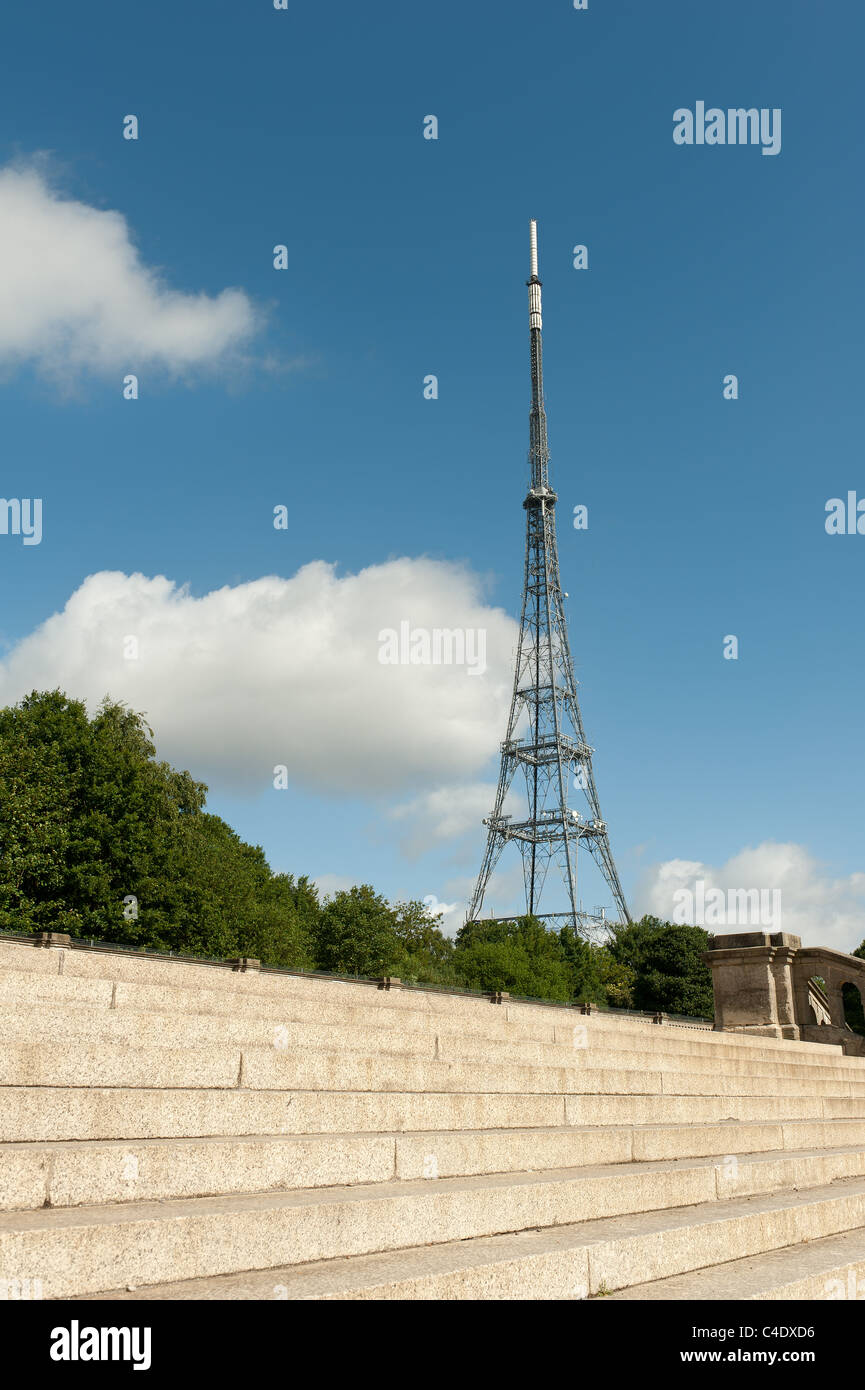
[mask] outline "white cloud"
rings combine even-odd
[[[338,578],[334,566],[317,560],[287,579],[273,576],[196,597],[167,578],[104,572],[88,577],[60,611],[14,647],[0,664],[0,705],[15,702],[32,689],[59,688],[94,707],[106,693],[146,713],[162,757],[223,788],[270,788],[275,765],[287,765],[290,781],[311,789],[374,796],[475,776],[498,747],[507,713],[516,625],[504,611],[484,604],[480,578],[461,565],[405,557]],[[487,671],[472,676],[464,665],[381,665],[379,632],[405,620],[415,627],[484,630]],[[127,637],[137,639],[138,659],[123,657]]]
[[[391,809],[389,813],[390,819],[405,823],[406,831],[400,843],[403,853],[410,858],[418,857],[431,848],[464,836],[468,832],[477,832],[483,821],[493,810],[496,792],[496,783],[478,782],[473,784],[439,786]]]
[[[444,936],[454,939],[465,919],[467,904],[467,899],[460,899],[450,904],[440,903],[432,910],[437,919],[437,926]]]
[[[642,910],[671,921],[676,907],[676,890],[687,889],[694,894],[696,881],[703,879],[706,893],[711,888],[721,889],[725,894],[732,889],[780,890],[780,924],[770,924],[765,930],[781,930],[801,937],[805,946],[825,946],[848,952],[856,949],[865,937],[865,872],[836,877],[827,873],[803,845],[767,842],[742,850],[718,868],[698,861],[670,860],[655,866],[646,875],[636,896]],[[732,923],[725,930],[749,930],[749,926]],[[707,923],[709,929],[722,933],[726,928]]]
[[[426,908],[429,915],[436,920],[437,926],[445,936],[454,936],[465,917],[465,903],[462,899],[449,903],[440,901],[435,894],[426,894],[421,900]]]
[[[238,289],[226,289],[217,295],[183,293],[167,287],[156,271],[142,263],[122,213],[102,210],[60,195],[36,167],[6,167],[0,170],[0,363],[11,365],[28,362],[50,372],[85,369],[123,374],[157,366],[178,372],[216,362],[252,334],[257,318],[247,295]]]

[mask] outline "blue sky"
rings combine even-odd
[[[58,367],[57,355],[0,339],[4,495],[44,499],[43,543],[0,535],[1,639],[7,658],[96,572],[165,576],[197,597],[326,560],[344,577],[401,557],[464,565],[482,580],[485,604],[515,613],[521,586],[528,409],[526,294],[528,218],[539,219],[552,477],[560,498],[560,556],[585,719],[619,870],[636,909],[655,904],[656,865],[683,859],[717,867],[766,842],[796,845],[814,864],[802,901],[831,915],[863,870],[862,591],[865,537],[825,534],[826,499],[865,489],[863,464],[861,7],[838,0],[730,0],[723,6],[595,0],[581,13],[568,0],[298,5],[276,12],[269,0],[181,7],[155,0],[145,10],[104,3],[20,7],[0,20],[6,67],[0,91],[1,162],[38,170],[59,198],[122,214],[141,263],[186,296],[242,290],[260,325],[238,352],[176,372],[156,358],[139,367],[140,399],[125,402],[120,385],[136,354]],[[455,898],[480,864],[481,824],[410,857],[388,813],[433,785],[422,764],[389,787],[325,774],[281,793],[222,771],[219,758],[184,757],[182,720],[169,753],[211,784],[210,805],[282,868],[332,881],[370,881],[388,896]],[[672,138],[674,109],[706,105],[782,108],[784,141],[776,158],[753,147],[677,147]],[[71,688],[70,624],[57,639],[57,682]],[[352,714],[349,670],[342,714],[362,742],[366,716]],[[206,711],[189,706],[188,723],[220,720],[218,692]],[[9,699],[31,667],[24,658],[2,687]],[[288,698],[283,716],[296,735],[304,706]],[[586,533],[568,525],[576,503],[590,507]],[[120,137],[126,113],[140,117],[138,141]],[[724,374],[738,375],[740,399],[722,399]],[[110,693],[135,702],[135,686],[116,676]],[[589,246],[589,270],[572,268],[574,244]],[[722,659],[724,635],[739,636],[739,660]],[[290,269],[273,270],[273,245],[288,246]],[[289,506],[288,529],[273,530],[273,505]],[[439,117],[439,140],[421,138],[426,114]],[[466,780],[493,783],[495,756]],[[438,375],[439,399],[422,398],[425,374]],[[501,735],[499,702],[491,701],[492,747]]]

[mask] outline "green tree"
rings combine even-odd
[[[526,916],[510,922],[475,922],[464,925],[457,934],[454,962],[459,978],[469,987],[480,990],[502,990],[527,997],[566,1001],[573,997],[573,971],[558,935],[549,931],[534,917]]]
[[[221,959],[257,955],[266,964],[369,976],[394,973],[410,981],[462,985],[479,990],[500,989],[528,997],[564,1001],[579,999],[692,1014],[712,1014],[710,974],[699,958],[708,938],[700,928],[673,926],[650,917],[615,930],[605,947],[593,946],[567,928],[556,934],[531,915],[503,923],[484,921],[464,925],[453,943],[421,902],[389,903],[366,884],[321,901],[307,877],[272,873],[261,848],[245,843],[221,818],[205,810],[206,786],[157,759],[151,732],[140,715],[109,699],[89,718],[84,704],[58,691],[30,694],[16,706],[0,710],[0,931],[66,930],[74,935]],[[122,900],[131,893],[138,901],[138,917],[126,918]]]
[[[601,1004],[608,1003],[604,964],[604,954],[602,949],[578,935],[572,927],[566,926],[558,933],[563,956],[570,966],[571,976],[570,983],[571,997],[578,1001],[587,1001]]]
[[[441,932],[437,919],[421,901],[413,901],[396,904],[392,909],[392,918],[395,932],[400,944],[402,952],[397,972],[407,983],[458,984],[453,962],[455,943]]]
[[[708,945],[708,934],[702,927],[672,924],[645,915],[640,921],[613,928],[608,945],[610,956],[633,973],[633,1006],[642,1010],[659,1010],[691,1016],[712,1017],[714,1006],[710,971],[700,958]]]
[[[632,967],[616,959],[605,946],[598,949],[598,968],[605,995],[606,1003],[612,1008],[633,1008],[637,974]]]
[[[366,977],[399,973],[396,967],[404,952],[395,928],[394,915],[387,902],[367,884],[336,892],[322,908],[313,938],[313,948],[317,967],[323,970]]]
[[[83,704],[57,691],[31,694],[14,707],[0,710],[0,928],[13,931],[65,930],[75,935],[223,958],[255,954],[268,964],[309,965],[309,920],[317,911],[317,900],[307,884],[272,875],[260,848],[247,845],[220,819],[203,810],[207,787],[156,759],[151,732],[139,715],[107,699],[91,720]],[[129,894],[138,899],[138,918],[125,917],[122,900]]]
[[[54,746],[29,743],[17,727],[0,736],[0,930],[29,932],[54,929],[71,931],[80,925],[80,919],[66,904],[64,890],[69,849],[68,790],[61,761]]]

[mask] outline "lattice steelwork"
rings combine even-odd
[[[580,911],[577,887],[578,850],[584,844],[601,871],[613,896],[615,914],[624,922],[630,919],[601,812],[592,769],[592,749],[587,743],[579,707],[560,584],[555,525],[556,493],[550,488],[546,414],[543,395],[541,284],[538,277],[537,223],[530,222],[531,275],[528,283],[529,297],[531,385],[530,438],[530,485],[525,501],[527,532],[523,597],[514,686],[506,738],[502,745],[500,773],[494,812],[483,823],[489,828],[486,850],[467,920],[478,920],[494,869],[505,846],[514,841],[521,851],[525,884],[526,911],[556,924],[570,923],[583,935],[597,935],[607,922],[603,908],[590,913]],[[570,910],[543,914],[538,910],[549,867],[555,861],[562,873]],[[503,810],[517,770],[524,773],[528,803],[528,817],[517,821]],[[579,786],[584,812],[568,808],[568,795],[572,780]]]

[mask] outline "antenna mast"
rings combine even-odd
[[[620,921],[631,921],[601,814],[592,768],[592,749],[586,740],[579,706],[560,583],[555,525],[556,494],[549,486],[549,455],[543,386],[542,311],[536,220],[530,221],[530,277],[527,281],[530,337],[531,404],[530,411],[529,488],[523,503],[526,513],[526,546],[522,608],[513,693],[506,737],[501,747],[501,764],[495,807],[484,823],[488,828],[487,847],[466,921],[479,920],[490,878],[506,844],[516,843],[522,855],[527,913],[573,927],[583,935],[603,935],[606,925],[604,908],[588,914],[580,910],[577,888],[578,850],[584,845],[606,879]],[[542,913],[538,910],[550,863],[559,866],[565,886],[568,910]],[[517,770],[524,773],[529,817],[516,821],[503,810]],[[568,807],[570,782],[581,792],[587,814]]]

